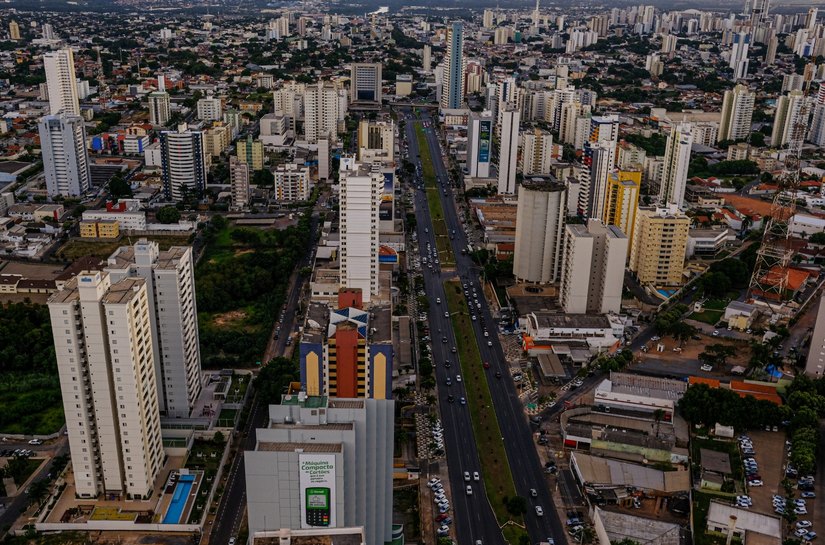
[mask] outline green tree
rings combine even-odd
[[[177,223],[180,219],[181,215],[179,210],[173,206],[164,206],[157,211],[156,215],[156,219],[160,222],[164,224],[168,224]]]
[[[258,375],[255,380],[254,385],[261,397],[261,401],[268,404],[276,404],[280,403],[282,394],[285,393],[290,382],[297,380],[299,376],[296,364],[290,359],[282,357],[277,357],[262,367]]]
[[[109,196],[114,199],[125,197],[131,197],[133,194],[130,184],[126,181],[120,173],[117,173],[110,181],[108,187]]]

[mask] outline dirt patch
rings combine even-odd
[[[254,253],[255,249],[245,249],[243,250],[237,250],[233,253],[235,257],[247,254]]]
[[[236,325],[245,320],[248,316],[245,310],[235,310],[220,314],[213,317],[213,323],[217,326],[225,326]]]

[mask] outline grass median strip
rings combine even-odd
[[[417,123],[416,130],[422,167],[422,172],[430,215],[436,240],[436,246],[442,267],[451,267],[455,265],[455,261],[451,246],[446,222],[438,188],[436,184],[436,178],[432,159],[423,127]]]
[[[515,517],[507,509],[506,500],[517,496],[497,419],[485,373],[466,304],[461,291],[461,285],[455,281],[446,281],[444,285],[447,302],[456,339],[460,366],[476,443],[480,449],[481,472],[489,501],[500,525],[510,520],[519,525],[523,525],[522,517]],[[526,530],[518,526],[507,525],[505,536],[512,545],[519,545],[522,535],[527,536]]]

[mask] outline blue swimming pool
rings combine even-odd
[[[163,520],[163,524],[175,524],[179,523],[185,506],[195,479],[194,475],[181,475],[178,479],[172,498]]]

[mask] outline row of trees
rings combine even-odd
[[[689,308],[683,304],[676,304],[666,311],[659,314],[654,323],[654,328],[660,336],[670,335],[681,343],[685,342],[697,333],[697,329],[691,325],[684,322],[683,315]]]
[[[741,397],[735,392],[727,389],[711,388],[704,384],[694,384],[689,387],[680,401],[678,406],[683,416],[691,423],[711,427],[717,423],[742,430],[761,427],[768,425],[778,425],[783,419],[783,414],[780,407],[766,400],[758,400],[751,396]]]

